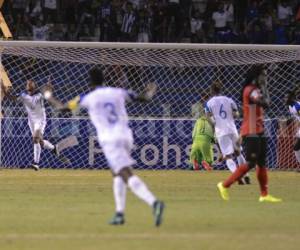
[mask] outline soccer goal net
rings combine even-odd
[[[293,153],[294,134],[297,126],[294,122],[288,122],[288,110],[284,103],[284,93],[300,79],[299,57],[300,47],[296,46],[223,45],[165,44],[91,43],[45,42],[13,42],[1,41],[0,45],[1,49],[1,62],[12,83],[11,93],[17,95],[25,91],[27,79],[34,80],[40,88],[51,79],[55,96],[64,102],[80,94],[88,92],[88,71],[96,64],[104,69],[106,84],[131,89],[140,92],[148,82],[156,82],[159,88],[156,97],[149,103],[128,103],[128,111],[130,118],[130,125],[134,132],[135,144],[133,156],[137,161],[136,168],[143,169],[186,169],[189,165],[189,154],[192,141],[191,135],[195,120],[203,114],[203,105],[209,96],[209,87],[213,81],[221,81],[224,86],[224,94],[230,96],[240,105],[241,88],[246,71],[254,64],[264,64],[267,69],[268,82],[272,103],[265,117],[266,133],[268,137],[268,166],[273,169],[295,169],[299,168]],[[69,161],[63,161],[47,150],[42,150],[41,166],[45,168],[89,168],[98,169],[107,168],[107,164],[96,139],[95,131],[83,109],[71,114],[59,113],[46,104],[47,116],[47,124],[44,137],[55,144],[72,135],[77,138],[77,142],[65,148],[61,152]],[[33,144],[25,110],[21,103],[4,98],[2,102],[1,139],[1,167],[27,167],[33,160]],[[216,163],[214,168],[221,169],[225,167],[222,163]],[[238,127],[241,121],[237,121]]]

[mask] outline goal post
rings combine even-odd
[[[274,169],[288,170],[300,169],[293,154],[294,135],[297,125],[293,122],[285,122],[289,117],[287,108],[284,104],[284,93],[293,87],[300,78],[300,46],[263,45],[213,44],[160,44],[136,43],[60,42],[0,41],[1,59],[12,83],[14,93],[18,94],[25,90],[25,80],[32,79],[41,87],[51,77],[56,97],[64,102],[78,95],[88,91],[88,72],[95,64],[104,69],[106,83],[112,86],[128,88],[140,92],[148,82],[156,82],[158,86],[158,93],[152,101],[146,104],[128,103],[128,110],[131,126],[134,132],[135,142],[134,157],[137,161],[136,168],[143,169],[186,169],[189,164],[189,153],[192,141],[191,136],[194,122],[209,94],[209,87],[212,82],[218,80],[224,84],[224,94],[231,97],[241,106],[241,90],[245,74],[252,65],[264,64],[267,70],[268,82],[272,104],[265,116],[266,133],[268,137],[268,167]],[[71,135],[76,135],[79,144],[62,152],[70,160],[68,165],[46,151],[42,151],[41,166],[48,168],[87,168],[98,169],[107,168],[107,164],[97,142],[95,131],[84,110],[71,114],[61,114],[47,105],[47,124],[45,137],[57,143]],[[21,104],[3,100],[2,110],[5,115],[1,122],[1,167],[26,167],[31,163],[33,156],[31,137],[24,109]],[[225,164],[216,164],[216,169],[225,169]],[[240,121],[236,122],[240,127]]]

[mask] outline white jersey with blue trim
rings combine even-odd
[[[22,93],[18,98],[23,104],[25,108],[28,115],[28,120],[33,123],[38,122],[46,122],[46,112],[44,104],[44,98],[42,94],[41,93],[37,93],[33,95],[30,95],[26,93]]]
[[[129,128],[128,121],[128,116],[125,105],[126,105],[126,101],[134,99],[136,97],[135,93],[120,88],[106,87],[100,87],[85,95],[80,97],[80,106],[86,108],[92,123],[95,126],[100,143],[103,143],[122,139],[132,135],[131,129]]]
[[[207,103],[205,107],[205,109],[206,113],[210,113],[213,117],[215,121],[215,133],[217,137],[220,137],[225,135],[234,134],[238,134],[238,132],[235,123],[233,113],[233,111],[238,109],[236,104],[231,98],[224,96],[213,96]]]
[[[291,105],[289,105],[289,111],[291,115],[299,121],[300,121],[300,102],[296,101],[298,102],[295,102]]]

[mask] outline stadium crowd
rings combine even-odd
[[[231,43],[274,44],[300,44],[300,0],[173,0],[6,0],[2,10],[15,39],[49,40],[60,41],[113,41],[136,42],[156,42]]]

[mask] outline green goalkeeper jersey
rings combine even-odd
[[[196,122],[194,126],[193,132],[192,136],[193,140],[194,141],[198,139],[203,139],[203,135],[206,136],[213,141],[214,141],[214,132],[213,128],[205,116],[201,116]]]

